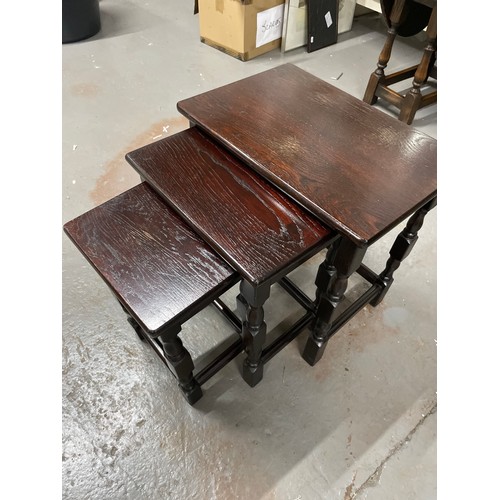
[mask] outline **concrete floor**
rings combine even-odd
[[[264,380],[252,390],[240,378],[241,355],[204,385],[204,398],[193,408],[181,396],[171,375],[149,347],[140,342],[108,289],[65,236],[63,240],[63,365],[62,392],[63,446],[63,498],[68,499],[340,499],[429,500],[436,496],[436,210],[428,215],[414,251],[397,272],[395,284],[380,307],[366,307],[331,340],[323,360],[312,368],[300,358],[305,331],[265,366]],[[191,1],[159,0],[101,0],[102,31],[84,42],[63,45],[63,188],[63,223],[138,183],[139,178],[123,159],[126,152],[186,128],[189,124],[175,109],[179,100],[285,63],[290,62],[361,99],[385,39],[385,26],[377,13],[356,18],[351,32],[340,35],[338,44],[310,54],[302,48],[281,55],[279,49],[244,63],[201,43]],[[208,307],[184,326],[183,339],[196,360],[234,333],[213,308]],[[278,288],[274,289],[265,315],[269,330],[278,331],[292,322],[302,310]],[[396,41],[389,69],[399,69],[419,61],[423,35]],[[380,272],[398,228],[369,249],[367,264]],[[322,259],[322,253],[296,270],[292,277],[313,297],[315,269]],[[436,106],[419,111],[413,126],[436,137]],[[348,302],[364,289],[362,280],[354,280],[348,292]],[[236,289],[227,292],[225,299],[233,305]],[[394,113],[386,106],[378,106],[385,112]]]

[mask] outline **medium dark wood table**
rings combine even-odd
[[[209,136],[227,148],[247,165],[342,236],[333,243],[318,271],[315,316],[303,356],[312,366],[320,359],[329,338],[367,303],[378,305],[393,282],[393,273],[410,252],[416,241],[426,213],[436,205],[437,188],[436,167],[437,141],[289,63],[253,76],[182,101],[178,103],[178,110]],[[378,275],[361,263],[367,248],[409,216],[406,226],[396,239],[384,270]],[[371,288],[340,315],[337,310],[347,288],[349,277],[356,271],[372,283]]]
[[[333,231],[276,189],[212,139],[194,127],[140,148],[127,154],[127,160],[141,176],[187,224],[239,273],[242,278],[237,302],[241,320],[241,334],[247,357],[243,366],[243,379],[253,387],[262,379],[264,363],[270,359],[301,331],[313,318],[311,301],[286,278],[287,274],[338,238],[338,233]],[[264,348],[266,340],[266,326],[263,307],[270,295],[270,285],[280,282],[305,307],[306,313],[290,329]]]

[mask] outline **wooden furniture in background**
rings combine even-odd
[[[423,94],[421,89],[430,77],[437,79],[436,56],[437,28],[437,0],[384,0],[382,4],[382,10],[388,26],[387,38],[378,60],[377,68],[370,77],[363,99],[368,104],[375,104],[380,98],[395,106],[399,109],[399,120],[409,124],[413,122],[416,112],[423,107],[433,104],[437,101],[437,90]],[[384,71],[388,64],[396,36],[411,36],[422,30],[427,24],[427,43],[423,52],[422,58],[419,64],[388,75]],[[412,88],[404,94],[393,89],[390,86],[413,77]]]

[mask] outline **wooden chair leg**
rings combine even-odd
[[[431,14],[427,29],[427,34],[428,40],[420,63],[416,71],[414,76],[412,89],[405,95],[402,101],[399,117],[399,120],[409,124],[413,122],[417,110],[421,108],[422,98],[421,88],[427,79],[436,49],[437,31],[436,21],[437,15],[437,7],[434,7]]]
[[[376,69],[370,76],[368,84],[364,94],[363,101],[371,105],[375,104],[378,98],[376,92],[379,85],[383,85],[385,80],[385,75],[384,71],[390,59],[393,45],[397,34],[397,30],[401,21],[401,17],[405,3],[405,0],[395,0],[390,16],[390,26],[388,29],[386,41],[380,54]]]

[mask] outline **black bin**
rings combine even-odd
[[[90,37],[96,34],[101,28],[99,0],[62,0],[62,43],[67,43],[79,41]]]

